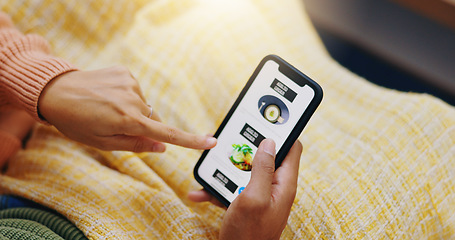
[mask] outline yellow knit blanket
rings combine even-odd
[[[0,2],[1,9],[10,14],[20,30],[26,33],[37,33],[49,40],[56,54],[85,69],[92,69],[119,64],[126,65],[138,80],[149,102],[166,123],[194,133],[202,134],[214,132],[256,66],[265,55],[273,53],[282,57],[321,84],[325,93],[324,100],[300,137],[304,150],[302,155],[297,196],[282,239],[350,239],[355,238],[378,239],[455,239],[455,109],[431,96],[392,91],[375,86],[339,66],[326,53],[299,0],[100,0],[66,1],[23,0]],[[201,152],[172,146],[163,154],[135,154],[127,152],[103,152],[68,140],[51,127],[37,126],[25,150],[19,153],[12,161],[7,172],[0,176],[0,192],[23,196],[55,209],[67,217],[91,239],[212,239],[217,237],[224,210],[208,204],[193,204],[186,199],[186,192],[200,188],[193,178],[192,170]]]

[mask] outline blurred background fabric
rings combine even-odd
[[[121,64],[127,66],[139,82],[148,101],[166,123],[199,134],[214,132],[261,59],[268,54],[277,54],[319,83],[324,88],[324,100],[299,138],[303,145],[297,194],[287,225],[282,235],[282,239],[385,239],[450,239],[455,237],[455,109],[447,103],[426,94],[400,92],[377,86],[349,71],[330,57],[308,16],[301,0],[274,1],[270,0],[117,0],[49,1],[43,0],[0,1],[1,10],[7,12],[21,31],[42,35],[50,42],[55,54],[87,70]],[[103,152],[68,140],[52,127],[38,125],[25,148],[11,160],[7,170],[0,178],[0,193],[17,195],[54,209],[74,223],[90,239],[217,239],[224,210],[207,203],[201,204],[190,203],[186,198],[188,191],[201,188],[192,177],[192,169],[202,152],[168,145],[166,153]]]

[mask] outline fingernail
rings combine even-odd
[[[213,137],[208,137],[210,138],[207,138],[206,142],[206,146],[208,147],[212,147],[216,145],[217,141],[217,139]]]
[[[153,143],[152,149],[153,147],[153,152],[165,152],[166,148],[165,144],[161,143],[155,143],[154,145]]]
[[[275,142],[271,139],[264,139],[262,143],[263,151],[272,156],[275,157]]]

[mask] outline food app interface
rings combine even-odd
[[[239,195],[249,182],[252,168],[253,158],[261,141],[266,138],[272,138],[276,143],[276,150],[279,150],[314,97],[315,91],[308,85],[300,86],[292,80],[279,71],[279,65],[272,60],[268,60],[264,65],[227,123],[219,136],[217,145],[209,151],[198,169],[198,175],[230,202],[231,202]]]

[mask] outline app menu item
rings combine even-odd
[[[197,171],[198,175],[208,184],[230,202],[238,196],[250,180],[254,156],[261,141],[266,138],[270,138],[275,141],[277,150],[281,147],[299,119],[305,111],[315,94],[314,90],[308,85],[301,86],[279,71],[279,65],[270,59],[257,74],[248,91],[242,99],[219,135],[217,146],[209,150]]]

